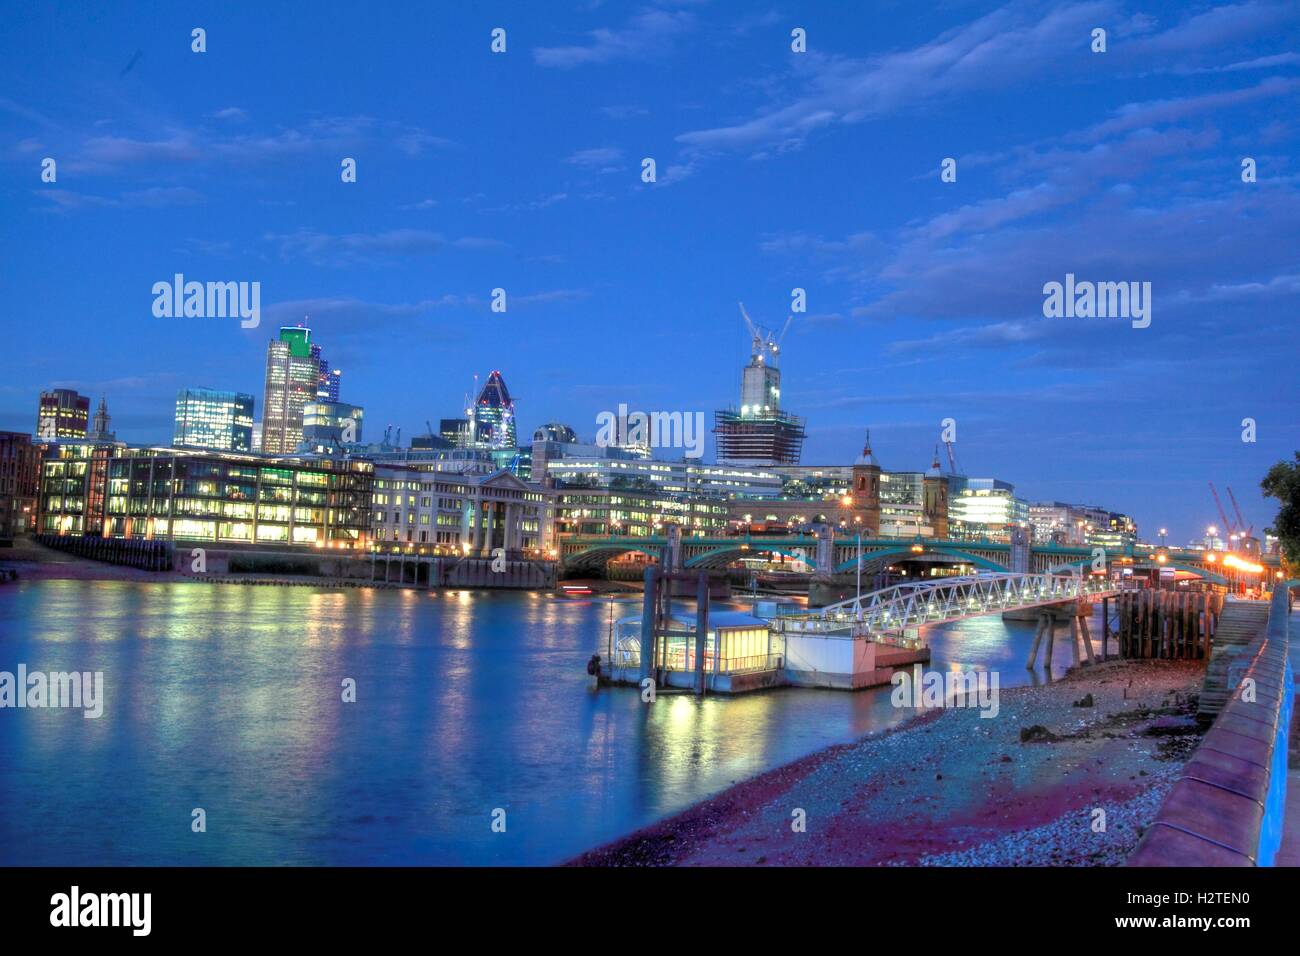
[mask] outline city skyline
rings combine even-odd
[[[1,195],[14,238],[10,302],[14,353],[23,357],[0,393],[0,428],[31,431],[36,395],[62,385],[108,401],[120,440],[166,442],[178,389],[203,385],[262,396],[266,343],[278,325],[309,324],[376,432],[390,421],[409,437],[458,410],[476,375],[500,368],[519,397],[520,435],[557,420],[590,437],[600,411],[630,406],[711,412],[735,404],[747,342],[736,299],[764,326],[784,322],[796,287],[809,297],[786,337],[782,405],[808,421],[803,462],[851,462],[867,426],[885,468],[924,470],[945,417],[955,419],[961,470],[1010,480],[1026,500],[1092,502],[1135,516],[1146,538],[1162,525],[1180,542],[1217,523],[1206,482],[1234,486],[1257,529],[1274,513],[1257,491],[1261,475],[1300,444],[1288,313],[1300,293],[1292,257],[1298,235],[1294,123],[1283,118],[1297,90],[1296,10],[1268,3],[1146,7],[1096,2],[1066,11],[1013,2],[988,13],[962,7],[943,22],[831,10],[747,13],[727,4],[414,12],[409,24],[374,13],[363,31],[340,14],[302,30],[276,12],[164,13],[148,24],[70,24],[37,43],[46,22],[25,10],[2,41],[8,95],[0,100],[8,187]],[[1152,282],[1153,324],[1043,317],[1041,286],[1074,274],[1093,280]],[[261,282],[262,322],[153,317],[149,287],[180,272],[200,280]],[[254,35],[279,51],[270,71],[302,83],[265,83],[249,75]],[[791,27],[808,29],[806,60],[790,54]],[[964,115],[975,102],[1004,121],[986,126]],[[1096,25],[1110,30],[1106,54],[1087,49]],[[339,181],[340,158],[357,158],[357,183]],[[507,53],[490,53],[490,29],[508,29]],[[40,182],[40,160],[58,158],[58,181]],[[208,30],[208,52],[189,51],[193,26]],[[644,156],[658,159],[658,183],[640,182]],[[1257,160],[1258,182],[1241,182],[1241,157]],[[940,182],[942,158],[957,158],[957,182]],[[507,312],[491,311],[492,289],[507,291]],[[1257,421],[1257,442],[1241,441],[1243,418]],[[88,348],[51,349],[50,332]]]

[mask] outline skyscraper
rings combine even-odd
[[[316,398],[321,401],[338,402],[341,376],[341,369],[331,369],[329,361],[322,356],[320,344],[311,344],[311,355],[318,363],[318,376]]]
[[[514,402],[500,372],[493,369],[481,390],[473,407],[469,412],[472,418],[472,434],[475,445],[484,448],[511,448],[517,446],[517,440]]]
[[[805,435],[803,419],[781,412],[780,400],[779,339],[770,331],[754,325],[741,305],[741,309],[751,336],[751,360],[742,372],[740,409],[719,410],[715,414],[715,433],[718,462],[722,464],[769,466],[798,464]]]
[[[40,394],[36,437],[44,440],[64,438],[87,438],[90,399],[71,389],[57,388]]]
[[[319,363],[313,355],[309,329],[301,327],[281,327],[278,338],[268,344],[263,410],[261,451],[266,454],[293,454],[302,438],[304,405],[315,399],[319,385]]]
[[[245,393],[199,388],[181,389],[177,395],[173,444],[178,447],[202,448],[227,451],[246,452],[254,450],[253,437],[253,418],[254,396]]]

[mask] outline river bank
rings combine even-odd
[[[821,751],[738,784],[711,799],[571,861],[576,866],[821,865],[1116,865],[1135,845],[1200,736],[1192,717],[1203,668],[1194,662],[1123,661],[1076,669],[1048,685],[1001,690],[1000,713],[990,720],[974,708],[930,709],[895,729]],[[800,817],[806,821],[803,833],[793,826]]]

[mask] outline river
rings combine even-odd
[[[584,663],[605,648],[610,602],[514,592],[433,592],[54,580],[0,586],[0,671],[98,671],[104,674],[104,714],[91,720],[75,709],[0,709],[0,865],[471,865],[556,863],[672,813],[745,778],[834,743],[894,725],[913,713],[890,705],[888,689],[860,692],[784,689],[731,698],[664,696],[648,707],[633,689],[593,689]],[[1002,688],[1032,681],[1024,665],[1034,625],[1002,622],[996,615],[930,629],[934,668],[979,666],[998,671]],[[614,602],[617,617],[639,613],[639,597]],[[1056,641],[1057,673],[1069,662],[1066,641]],[[356,702],[341,700],[346,678],[356,681]],[[195,809],[204,811],[206,832],[192,830]]]

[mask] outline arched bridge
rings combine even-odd
[[[668,560],[675,569],[722,569],[745,557],[777,554],[805,562],[820,577],[855,572],[859,544],[853,536],[820,537],[812,534],[762,536],[560,536],[559,549],[565,570],[571,572],[601,570],[610,559],[636,551],[659,561]],[[984,571],[1028,573],[1069,572],[1079,568],[1091,568],[1100,555],[1092,547],[1013,543],[985,540],[917,538],[862,539],[861,548],[864,576],[905,560],[967,565]],[[1144,571],[1161,567],[1191,572],[1215,584],[1228,584],[1223,553],[1139,545],[1099,552],[1108,569],[1122,566]],[[1249,562],[1263,565],[1263,574],[1273,578],[1280,565],[1276,554],[1248,558]]]

